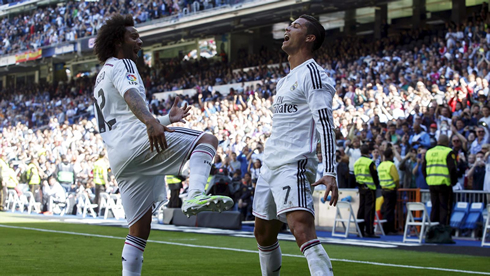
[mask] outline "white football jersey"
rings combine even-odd
[[[266,143],[264,153],[264,162],[269,168],[273,169],[289,163],[294,163],[303,159],[316,159],[316,147],[318,138],[321,142],[324,168],[324,175],[336,176],[336,162],[335,158],[336,144],[332,112],[332,100],[335,93],[333,82],[319,65],[312,59],[310,59],[291,70],[289,74],[278,82],[273,107],[273,119],[271,136]]]
[[[131,111],[124,98],[125,92],[132,88],[137,89],[142,98],[145,99],[145,87],[134,62],[128,59],[120,59],[112,57],[105,62],[97,77],[94,90],[96,117],[98,130],[102,137],[107,150],[112,172],[117,176],[132,159],[142,151],[148,141],[146,127]]]

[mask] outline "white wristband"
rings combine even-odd
[[[171,124],[171,122],[168,114],[164,116],[158,116],[157,118],[162,125],[167,126]]]

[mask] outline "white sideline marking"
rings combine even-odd
[[[343,259],[339,259],[331,258],[331,261],[352,263],[367,264],[372,265],[394,267],[427,270],[445,271],[450,272],[471,274],[486,275],[490,275],[490,272],[469,271],[465,270],[450,269],[433,267],[428,267],[405,265],[382,263],[377,262],[363,261]],[[114,239],[125,240],[125,237],[121,237],[104,235],[64,231],[53,230],[36,228],[15,226],[7,225],[0,224],[0,227],[16,229],[30,230],[42,232],[55,233],[75,235],[84,236],[104,238]],[[147,243],[155,243],[188,247],[199,248],[222,250],[238,252],[253,253],[258,254],[258,251],[254,250],[238,249],[234,248],[218,247],[210,246],[179,243],[163,241],[151,240],[147,240]],[[283,256],[300,258],[304,258],[304,255],[286,254],[282,254]]]

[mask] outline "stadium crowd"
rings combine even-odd
[[[59,43],[73,41],[79,38],[96,35],[103,23],[115,13],[132,14],[137,25],[170,16],[180,17],[188,13],[220,6],[240,3],[244,0],[160,0],[145,1],[139,0],[129,1],[104,0],[96,2],[81,1],[79,2],[69,1],[37,8],[34,12],[16,14],[3,17],[0,21],[0,55],[16,53],[22,51],[36,49],[43,46],[54,45]]]
[[[355,188],[354,162],[360,157],[360,144],[368,144],[374,164],[379,165],[385,150],[391,147],[395,153],[394,161],[400,173],[400,186],[404,188],[428,188],[422,173],[422,161],[427,150],[435,145],[440,134],[450,136],[450,147],[455,151],[458,169],[458,184],[452,189],[483,190],[490,192],[490,28],[486,28],[488,14],[474,15],[474,20],[460,26],[448,23],[443,30],[424,29],[412,31],[405,31],[368,43],[360,37],[346,37],[328,42],[317,54],[317,60],[336,83],[336,93],[333,103],[333,116],[336,127],[338,172],[339,188]],[[224,169],[234,181],[239,181],[243,188],[234,196],[246,220],[253,198],[253,188],[260,171],[263,149],[271,130],[273,100],[277,81],[289,72],[284,55],[264,49],[257,55],[242,55],[233,63],[201,59],[195,62],[172,60],[163,62],[152,68],[141,68],[140,72],[148,89],[148,104],[155,115],[165,114],[174,100],[170,97],[164,101],[157,100],[152,94],[159,91],[195,88],[199,92],[193,96],[181,96],[181,103],[186,102],[194,106],[185,126],[215,134],[220,142],[214,164],[217,169]],[[73,189],[84,187],[94,192],[91,169],[103,147],[102,141],[94,126],[94,112],[91,98],[94,79],[82,78],[54,86],[27,87],[1,93],[0,126],[3,130],[1,148],[2,158],[10,164],[18,181],[29,162],[36,162],[45,179],[64,158],[73,165],[77,180],[73,185]],[[215,84],[238,84],[229,91],[214,91]],[[234,69],[251,65],[258,66],[248,71]],[[245,84],[253,80],[261,80],[255,87]],[[117,191],[117,183],[112,179],[113,191]],[[321,177],[321,165],[321,159],[317,176]]]

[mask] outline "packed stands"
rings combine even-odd
[[[215,0],[211,1],[193,0],[178,1],[174,0],[156,1],[100,1],[96,2],[76,1],[63,2],[46,6],[39,6],[33,11],[18,13],[0,18],[0,55],[15,53],[26,50],[36,49],[40,47],[71,41],[84,37],[97,35],[97,31],[108,18],[115,13],[132,14],[137,25],[150,24],[156,20],[171,16],[181,17],[194,12],[227,5],[239,4],[245,0]],[[0,10],[14,6],[20,1],[4,0],[6,6],[0,6]]]
[[[395,163],[398,167],[403,188],[428,188],[421,171],[421,162],[427,149],[435,145],[440,134],[447,134],[457,156],[459,180],[455,190],[490,190],[490,175],[485,173],[490,167],[490,87],[490,28],[484,29],[490,18],[485,12],[462,25],[429,26],[423,29],[394,33],[374,41],[359,36],[345,37],[327,41],[317,54],[316,60],[336,82],[333,111],[337,140],[338,182],[340,188],[354,188],[349,180],[349,157],[345,150],[356,138],[370,145],[375,163],[380,164],[382,153],[388,146],[395,149]],[[174,100],[169,96],[163,102],[152,96],[156,93],[192,88],[198,92],[192,96],[181,96],[182,100],[194,106],[186,127],[211,132],[221,141],[214,167],[227,169],[237,182],[255,182],[260,165],[256,160],[261,160],[263,147],[271,130],[273,98],[277,81],[289,72],[286,55],[265,47],[257,55],[240,54],[238,59],[228,63],[214,60],[182,61],[175,59],[158,61],[154,67],[140,67],[140,72],[148,90],[148,105],[155,114],[165,114]],[[94,78],[84,77],[67,83],[28,86],[2,92],[1,110],[2,146],[1,150],[4,160],[9,161],[20,178],[30,156],[37,156],[45,177],[51,174],[54,166],[64,153],[79,173],[79,185],[93,190],[90,172],[95,158],[104,147],[93,123],[94,114],[92,97]],[[90,21],[93,8],[89,2],[76,6],[71,3],[56,9],[55,13],[73,14],[74,9],[80,9],[74,20],[81,22],[86,12]],[[95,34],[97,28],[86,26],[74,32],[82,30],[82,35]],[[236,84],[230,91],[220,91],[216,88],[223,84]],[[39,24],[54,21],[39,15]],[[261,85],[254,86],[244,85],[249,81],[261,81]],[[109,10],[98,17],[102,21],[111,11],[109,2]],[[73,29],[52,25],[51,30]],[[145,9],[137,5],[123,8],[139,10]],[[254,67],[249,71],[241,70],[247,67]],[[234,174],[240,168],[240,174]]]

